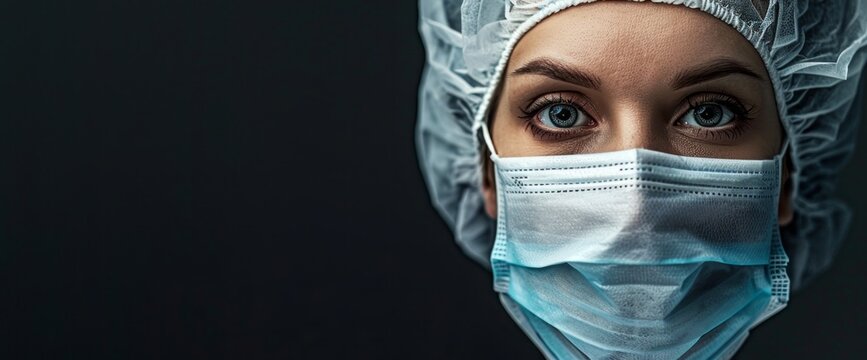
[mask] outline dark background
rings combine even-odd
[[[171,1],[114,1],[43,2],[0,1],[0,187],[0,359],[257,358],[463,358],[542,358],[500,306],[487,273],[461,254],[445,225],[432,209],[416,163],[413,135],[417,102],[416,93],[424,56],[417,30],[417,11],[414,1],[277,2]],[[863,232],[867,211],[864,145],[841,176],[840,194],[855,208],[854,224],[833,268],[792,299],[789,308],[756,329],[738,358],[849,358],[867,352],[867,323]]]

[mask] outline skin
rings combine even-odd
[[[489,117],[491,136],[498,156],[505,157],[607,152],[635,148],[642,148],[686,156],[738,159],[771,159],[779,152],[783,138],[772,86],[760,56],[743,36],[727,24],[704,12],[675,5],[618,1],[601,1],[568,8],[543,20],[520,39],[511,55]],[[496,193],[492,164],[486,155],[485,178],[483,183],[486,211],[493,219],[496,215]],[[779,223],[783,227],[791,222],[789,171],[784,160],[782,193],[778,210]],[[731,122],[705,127],[695,121],[704,109],[718,115],[731,109]],[[566,128],[553,126],[551,106],[564,105],[577,121]],[[584,74],[585,78],[563,77],[564,72]]]

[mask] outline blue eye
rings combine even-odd
[[[552,104],[542,109],[539,113],[539,119],[543,125],[556,128],[568,128],[583,125],[588,122],[589,116],[574,106],[566,104]]]
[[[706,128],[720,127],[729,123],[734,119],[735,113],[727,106],[720,104],[711,102],[707,102],[696,106],[692,108],[685,114],[681,120],[682,123],[690,126]]]

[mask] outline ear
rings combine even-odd
[[[496,183],[494,179],[493,166],[492,162],[489,157],[489,156],[486,150],[483,160],[482,171],[483,172],[482,191],[486,213],[491,219],[496,219],[497,211]]]
[[[783,158],[781,191],[778,207],[778,223],[781,227],[790,224],[793,219],[793,208],[791,200],[792,196],[792,187],[789,168],[789,159],[788,154]]]

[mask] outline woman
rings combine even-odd
[[[417,141],[422,168],[436,207],[452,227],[458,242],[472,258],[493,269],[494,287],[510,315],[548,358],[730,358],[743,343],[750,329],[784,308],[790,293],[826,267],[845,232],[850,213],[830,196],[835,176],[854,146],[853,130],[858,118],[852,107],[864,59],[867,14],[858,1],[776,1],[748,0],[628,2],[624,1],[475,1],[421,1],[421,31],[429,57],[421,88]]]

